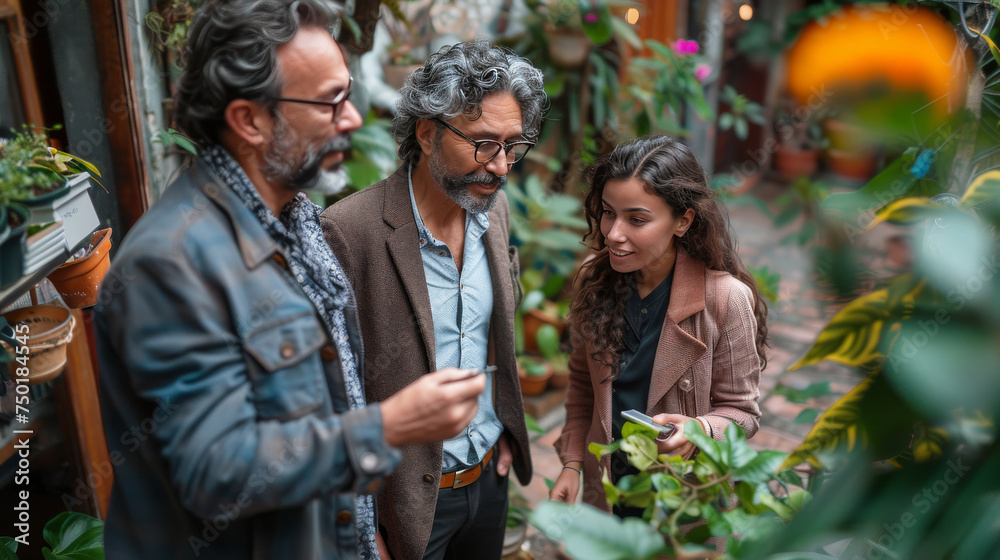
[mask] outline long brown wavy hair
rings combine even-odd
[[[748,286],[753,294],[757,330],[755,334],[756,350],[764,368],[766,364],[767,310],[752,276],[739,257],[737,242],[726,211],[709,185],[704,171],[689,148],[671,137],[661,135],[642,137],[620,145],[595,163],[587,175],[591,188],[586,196],[585,209],[589,230],[583,240],[596,254],[580,268],[571,307],[571,316],[576,333],[591,340],[592,358],[611,367],[611,380],[617,378],[624,343],[625,323],[625,305],[631,291],[628,275],[616,272],[611,266],[601,226],[603,192],[608,180],[625,180],[636,178],[642,182],[647,192],[661,197],[672,210],[674,217],[681,217],[689,208],[695,211],[693,223],[683,237],[674,238],[679,250],[704,263],[708,268],[727,272]]]

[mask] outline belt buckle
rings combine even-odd
[[[479,477],[482,469],[482,465],[477,465],[461,471],[455,471],[455,479],[451,488],[456,489],[469,485],[475,482]],[[469,478],[465,478],[467,474]]]

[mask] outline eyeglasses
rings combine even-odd
[[[330,107],[332,111],[332,122],[335,123],[339,120],[346,102],[349,98],[351,93],[353,82],[353,77],[350,77],[346,88],[339,93],[332,101],[308,100],[295,98],[273,97],[271,99],[281,102],[288,102],[318,105]]]
[[[484,164],[488,163],[498,155],[502,149],[505,152],[508,166],[511,166],[522,159],[526,154],[535,144],[536,142],[528,141],[503,142],[495,140],[475,140],[469,137],[451,125],[440,119],[434,118],[435,121],[443,125],[475,147],[475,159],[477,163]]]

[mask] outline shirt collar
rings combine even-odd
[[[412,163],[408,164],[407,174],[408,190],[412,209],[419,237],[419,245],[422,249],[429,243],[433,245],[445,245],[441,242],[436,240],[422,220],[415,199],[412,178]],[[488,230],[490,223],[487,213],[475,213],[466,211],[466,221],[465,228],[467,238],[474,239],[479,239]]]

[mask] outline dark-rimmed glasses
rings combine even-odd
[[[495,140],[474,140],[443,120],[436,118],[434,120],[446,127],[460,137],[475,147],[475,159],[477,163],[484,164],[488,163],[498,155],[502,149],[505,152],[508,166],[511,166],[522,159],[526,154],[535,144],[536,142],[528,141],[503,142]]]
[[[353,77],[350,77],[346,88],[339,93],[332,101],[310,100],[294,98],[278,97],[272,97],[271,99],[281,102],[288,102],[308,104],[326,106],[332,108],[332,122],[335,123],[339,120],[346,102],[349,98],[351,93],[353,82]]]

